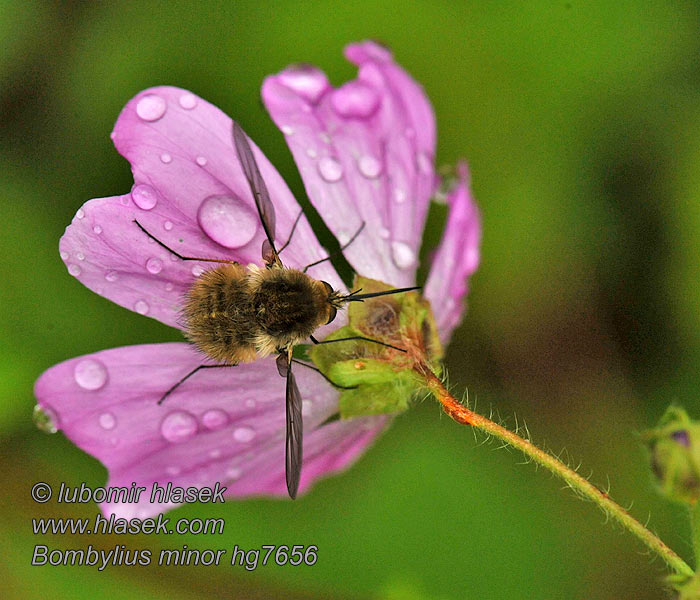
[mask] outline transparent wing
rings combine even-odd
[[[277,258],[277,252],[274,245],[275,233],[275,211],[268,191],[259,169],[246,135],[236,121],[233,121],[233,141],[245,176],[248,181],[264,229],[267,237],[267,241],[274,257]],[[265,245],[263,245],[263,255],[266,254]]]
[[[277,360],[277,368],[281,376],[286,376],[286,447],[285,460],[287,489],[291,498],[296,497],[300,479],[302,460],[303,422],[302,421],[302,399],[292,371],[291,358],[291,351],[284,354],[280,354]]]

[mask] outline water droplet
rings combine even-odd
[[[364,155],[358,159],[358,169],[366,178],[376,178],[382,173],[382,166],[381,162],[372,156],[368,155]]]
[[[426,153],[422,152],[418,154],[417,159],[418,166],[421,171],[426,174],[430,174],[433,169],[433,165],[431,159]]]
[[[81,270],[79,266],[75,264],[71,264],[69,265],[68,266],[68,272],[73,276],[77,277],[81,274]]]
[[[233,435],[234,439],[239,442],[244,443],[249,442],[253,440],[256,434],[252,428],[248,427],[239,427],[234,430]]]
[[[219,449],[214,449],[209,452],[209,457],[213,459],[217,459],[221,457],[222,453],[223,452]]]
[[[205,199],[199,207],[197,216],[199,224],[208,237],[220,245],[227,248],[239,248],[249,243],[257,233],[259,220],[256,212],[238,197],[226,195],[214,195]]]
[[[318,163],[318,170],[321,176],[325,181],[333,183],[339,181],[343,175],[343,169],[341,164],[335,159],[331,157],[323,157]]]
[[[170,475],[171,476],[176,476],[180,474],[181,473],[181,469],[179,467],[175,466],[167,466],[165,470],[166,474]]]
[[[146,301],[142,300],[138,300],[134,305],[134,310],[138,313],[143,315],[147,314],[150,308],[150,307]]]
[[[223,428],[228,424],[229,420],[228,414],[224,410],[218,409],[210,409],[203,414],[201,418],[203,426],[210,430],[217,430]]]
[[[241,475],[241,469],[237,467],[232,467],[226,471],[226,476],[232,480],[237,480]]]
[[[37,428],[43,432],[51,434],[56,433],[60,426],[58,417],[54,410],[48,406],[42,407],[37,404],[33,410],[33,420]]]
[[[173,254],[170,254],[170,257],[171,261],[176,262],[179,260],[178,257]]]
[[[76,255],[76,258],[81,261],[83,261],[85,260],[85,256],[82,252],[78,252]]]
[[[168,153],[162,153],[160,156],[160,160],[165,164],[169,164],[172,160],[172,156]]]
[[[245,402],[246,407],[251,408],[255,408],[256,404],[256,401],[253,399],[247,399]]]
[[[208,162],[206,158],[203,156],[197,156],[196,159],[195,158],[197,164],[202,167],[206,166],[207,162]]]
[[[316,103],[329,87],[329,82],[325,74],[319,69],[313,66],[301,64],[291,66],[280,73],[278,77],[282,84],[291,89],[300,96],[312,103]]]
[[[113,271],[108,271],[105,275],[105,279],[110,282],[114,282],[118,279],[119,275],[117,271],[111,270]]]
[[[193,109],[197,105],[197,100],[196,96],[190,93],[186,93],[179,97],[179,102],[180,106],[184,109],[189,110]]]
[[[351,238],[351,234],[344,230],[339,230],[336,236],[338,241],[341,246],[348,244]]]
[[[313,148],[307,148],[306,151],[307,156],[310,158],[314,159],[318,156],[317,151]]]
[[[101,389],[106,384],[108,377],[108,373],[106,367],[99,361],[95,359],[85,359],[78,362],[74,368],[74,378],[77,384],[85,390],[94,391]]]
[[[406,192],[400,188],[396,188],[394,192],[394,199],[398,204],[403,203],[406,199]]]
[[[391,243],[392,250],[392,254],[394,262],[400,269],[407,269],[414,266],[416,258],[413,251],[405,242],[395,241]]]
[[[172,291],[174,288],[173,284],[171,282],[167,282],[169,283],[166,283],[165,288],[166,291]]]
[[[290,136],[294,134],[294,128],[290,126],[286,125],[284,125],[280,128],[284,135]]]
[[[85,213],[83,209],[82,208],[78,210],[76,214],[76,218],[81,219],[83,219],[85,215]]]
[[[152,122],[162,118],[166,111],[167,106],[165,101],[162,97],[155,94],[147,94],[140,98],[136,107],[136,113],[142,120]]]
[[[60,255],[61,259],[65,261],[66,260],[68,260],[69,256],[68,252],[62,251],[61,250]]]
[[[116,425],[116,419],[114,415],[109,412],[105,412],[100,415],[98,419],[99,424],[103,429],[108,430],[113,429]]]
[[[383,227],[379,229],[379,236],[383,239],[388,239],[390,236],[390,231]]]
[[[164,439],[173,443],[181,443],[193,437],[197,430],[197,420],[191,413],[184,411],[178,410],[167,415],[163,420],[160,426],[160,432]]]
[[[194,265],[191,270],[192,274],[196,277],[198,277],[204,273],[205,269],[199,265]]]
[[[157,258],[153,257],[146,260],[146,269],[152,274],[158,274],[163,269],[163,264],[161,260]]]
[[[163,228],[167,231],[169,231],[173,229],[173,223],[170,221],[168,220],[163,223]]]
[[[99,225],[97,225],[93,227],[93,232],[96,234],[101,234],[103,230],[101,226]]]
[[[333,108],[340,116],[350,118],[367,118],[376,112],[380,102],[380,98],[376,91],[371,87],[364,83],[359,81],[350,81],[334,91],[331,97],[331,103]]]
[[[131,194],[132,199],[137,206],[143,210],[151,210],[156,206],[158,199],[158,194],[154,187],[147,184],[137,184],[132,187]]]

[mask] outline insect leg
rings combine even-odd
[[[284,249],[289,245],[291,241],[297,226],[303,214],[303,210],[301,210],[294,223],[288,238],[287,240],[277,253],[278,255],[281,254]]]
[[[222,364],[220,365],[200,365],[195,368],[182,378],[163,394],[163,395],[159,400],[157,404],[159,405],[176,389],[183,383],[197,372],[202,369],[216,368],[231,367],[238,366],[235,364]]]
[[[354,340],[358,340],[375,343],[383,346],[387,347],[406,353],[406,350],[380,341],[365,337],[361,336],[353,336],[349,337],[330,340],[319,341],[312,335],[308,337],[310,337],[311,341],[315,344],[326,344]]]
[[[326,257],[310,264],[306,266],[303,270],[304,274],[310,268],[331,259],[335,255],[339,252],[341,252],[352,244],[364,228],[366,223],[363,221],[361,225],[358,229],[350,239],[350,240],[340,247],[338,252],[331,253]]]
[[[162,247],[180,259],[185,261],[190,260],[221,263],[238,264],[236,261],[221,259],[216,259],[193,257],[186,257],[173,250],[150,233],[135,219],[134,222],[149,238],[153,240]]]
[[[355,389],[359,386],[343,386],[335,383],[326,375],[319,369],[302,361],[293,358],[292,361],[293,362],[315,371],[320,374],[323,378],[336,388],[343,389]]]

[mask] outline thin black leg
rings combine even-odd
[[[200,365],[195,368],[182,378],[168,390],[167,390],[159,400],[157,404],[159,405],[176,389],[183,383],[201,369],[231,367],[238,366],[234,364],[224,364],[222,365]]]
[[[355,336],[349,337],[330,340],[318,341],[314,336],[310,336],[311,341],[315,344],[326,344],[354,340],[358,340],[370,342],[374,343],[397,350],[406,353],[406,350],[377,340],[360,336]]]
[[[293,358],[292,361],[293,362],[315,371],[320,374],[323,378],[336,388],[343,389],[355,389],[359,386],[343,386],[335,383],[319,369],[313,366]]]
[[[286,242],[280,249],[277,253],[278,255],[281,254],[284,249],[289,245],[291,241],[297,226],[303,214],[303,211],[300,211],[300,212],[296,219],[294,223],[287,241]]]
[[[364,228],[365,226],[364,220],[359,228],[347,243],[341,246],[338,252],[331,253],[326,257],[310,264],[306,266],[303,270],[304,274],[310,268],[331,259],[331,258],[344,250],[351,244],[352,244]]]

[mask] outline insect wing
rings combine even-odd
[[[302,399],[292,371],[292,365],[288,362],[286,376],[286,476],[286,480],[289,496],[295,499],[300,479],[302,460],[302,445],[303,435],[302,412]]]
[[[255,201],[258,212],[274,257],[278,256],[274,245],[276,220],[274,207],[265,183],[262,177],[246,135],[236,121],[233,121],[233,141],[245,176],[248,182]]]

